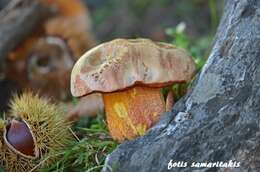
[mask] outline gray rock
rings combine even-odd
[[[169,160],[189,162],[187,168],[173,168],[169,171],[254,171],[260,171],[260,0],[226,0],[224,12],[215,38],[215,42],[212,51],[206,64],[194,83],[189,93],[174,105],[171,113],[166,113],[158,123],[144,136],[135,140],[121,144],[114,152],[107,157],[106,162],[106,167],[103,168],[103,172],[109,172],[111,168],[118,172],[157,172],[168,171],[168,164]],[[223,161],[227,162],[230,160],[236,161],[241,163],[239,168],[190,168],[191,162],[204,162]],[[175,120],[176,115],[181,120]]]

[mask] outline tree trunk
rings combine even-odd
[[[133,141],[127,142],[119,146],[112,154],[107,157],[106,165],[103,169],[104,172],[109,171],[111,168],[118,172],[159,172],[168,170],[168,164],[172,159],[172,162],[185,161],[188,163],[186,168],[172,168],[168,171],[191,171],[195,170],[204,171],[260,171],[260,0],[226,0],[224,12],[215,38],[215,42],[213,48],[206,64],[196,79],[187,95],[175,104],[171,112],[164,114],[162,118],[145,136]],[[240,168],[191,168],[192,162],[214,162],[221,161],[228,162],[232,160],[240,163]]]

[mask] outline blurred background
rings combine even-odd
[[[223,0],[184,0],[180,1],[176,0],[82,0],[89,10],[93,26],[93,32],[99,41],[107,41],[119,37],[129,38],[138,37],[149,37],[155,40],[165,41],[169,38],[165,32],[166,28],[176,27],[181,22],[186,23],[186,29],[185,33],[191,38],[194,39],[214,33],[219,20],[219,17],[222,11],[223,5]],[[11,0],[0,0],[0,9],[2,9]]]
[[[84,2],[88,6],[93,23],[93,30],[98,39],[104,41],[119,37],[147,37],[159,41],[165,41],[170,39],[165,32],[166,29],[176,27],[179,23],[183,22],[186,24],[186,28],[185,32],[190,38],[195,39],[212,34],[215,30],[219,20],[219,16],[222,10],[223,4],[223,0],[184,0],[180,1],[176,0],[85,0]]]

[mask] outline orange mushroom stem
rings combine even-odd
[[[146,130],[150,128],[159,118],[162,113],[165,112],[165,104],[163,96],[159,88],[153,88],[138,86],[134,87],[126,90],[103,94],[103,98],[105,106],[106,116],[109,130],[113,138],[121,142],[126,138],[130,140],[135,138],[136,136],[140,136],[145,134]]]

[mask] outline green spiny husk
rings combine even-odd
[[[31,129],[36,141],[35,146],[39,152],[39,157],[35,159],[30,159],[22,156],[18,154],[13,151],[4,143],[3,134],[3,128],[0,128],[0,164],[6,171],[15,172],[28,172],[32,170],[37,171],[42,168],[48,166],[58,158],[59,152],[69,145],[70,141],[73,140],[72,135],[69,130],[70,124],[66,120],[62,110],[57,107],[58,106],[52,104],[47,100],[41,98],[37,95],[28,92],[19,96],[15,96],[11,104],[11,110],[9,114],[8,118],[13,119],[22,119],[27,122]]]

